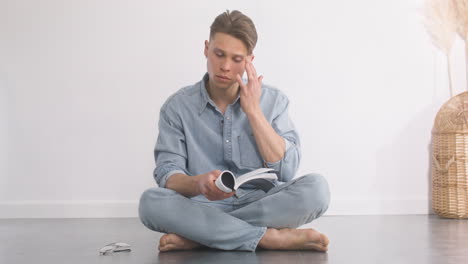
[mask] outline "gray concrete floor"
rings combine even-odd
[[[137,218],[97,219],[0,219],[0,263],[13,263],[17,264],[28,263],[160,263],[244,263],[358,263],[362,264],[371,263],[409,263],[413,264],[426,263],[436,264],[468,263],[468,220],[443,219],[436,216],[418,215],[409,216],[329,216],[323,217],[303,227],[314,228],[328,235],[330,239],[329,251],[325,253],[300,251],[282,251],[232,252],[212,250],[160,253],[156,249],[161,234],[146,229]],[[132,244],[132,251],[115,253],[108,256],[99,256],[98,250],[103,246],[116,240]]]

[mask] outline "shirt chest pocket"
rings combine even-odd
[[[239,134],[238,139],[240,158],[240,164],[242,167],[253,168],[259,168],[263,167],[263,160],[259,152],[253,134],[244,133],[240,135]]]

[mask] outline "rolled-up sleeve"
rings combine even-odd
[[[155,180],[160,187],[165,187],[168,180],[171,176],[177,173],[181,173],[188,174],[186,169],[187,159],[187,153],[185,141],[185,135],[183,131],[182,124],[178,123],[176,118],[170,116],[164,108],[161,109],[158,126],[159,132],[156,145],[154,150],[154,154],[156,165],[153,175]]]
[[[279,112],[272,122],[272,126],[279,136],[280,135],[285,141],[285,153],[282,159],[274,163],[264,162],[266,167],[274,169],[278,174],[278,180],[285,182],[290,181],[295,175],[299,166],[301,157],[300,150],[300,140],[296,129],[288,114],[289,100],[284,96],[277,104],[275,108],[280,109]]]

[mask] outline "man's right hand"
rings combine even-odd
[[[198,178],[197,179],[198,192],[206,197],[209,201],[222,200],[228,198],[234,195],[235,193],[236,192],[226,193],[224,192],[219,189],[215,184],[217,177],[221,174],[221,170],[214,170],[207,173],[194,176]]]

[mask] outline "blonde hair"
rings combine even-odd
[[[228,10],[217,16],[214,21],[210,27],[210,41],[216,33],[224,33],[232,36],[242,41],[245,45],[248,51],[248,55],[252,54],[257,42],[257,34],[255,26],[252,20],[248,17],[239,11],[235,10],[231,12]]]

